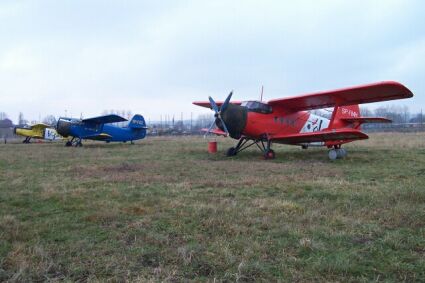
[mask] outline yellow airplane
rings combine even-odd
[[[39,124],[35,124],[28,127],[15,127],[14,130],[14,134],[22,136],[26,139],[22,142],[25,143],[30,143],[31,138],[40,139],[50,140],[51,141],[59,139],[63,139],[63,137],[58,134],[56,130],[49,125],[41,123],[37,123]]]

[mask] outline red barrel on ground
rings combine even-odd
[[[208,142],[208,152],[211,153],[216,153],[217,151],[217,142],[215,141],[212,141]]]

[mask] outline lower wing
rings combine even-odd
[[[33,135],[31,135],[31,138],[40,139],[44,139],[44,136],[37,134]]]
[[[101,140],[107,140],[111,138],[112,138],[112,136],[108,134],[104,133],[99,133],[101,134],[87,136],[81,137],[84,139]]]
[[[270,138],[272,141],[284,143],[289,144],[295,144],[317,142],[329,142],[327,141],[338,142],[351,141],[355,140],[366,139],[369,137],[362,132],[354,129],[336,129],[334,130],[328,130],[324,131],[307,133],[303,133],[288,135],[271,135]]]
[[[208,131],[208,129],[207,128],[203,128],[202,127],[201,132],[207,133],[211,133],[219,136],[226,136],[226,137],[229,135],[225,134],[227,133],[219,129],[215,129]]]

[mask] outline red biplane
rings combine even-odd
[[[305,149],[309,146],[325,146],[330,149],[328,156],[332,160],[346,156],[346,150],[341,148],[342,144],[348,143],[356,140],[367,139],[367,135],[360,130],[361,125],[365,123],[387,123],[392,121],[385,118],[377,117],[361,117],[358,104],[409,98],[414,95],[408,88],[398,82],[388,81],[354,87],[271,100],[266,103],[261,101],[230,102],[232,91],[224,102],[215,102],[210,96],[208,101],[197,101],[192,104],[213,109],[215,113],[215,120],[207,132],[231,137],[240,141],[235,146],[227,149],[227,156],[233,156],[245,149],[255,144],[262,152],[266,160],[275,158],[275,153],[271,148],[272,143],[298,145]],[[332,115],[329,119],[307,112],[310,110],[321,109],[333,107]],[[217,129],[212,130],[215,123]]]

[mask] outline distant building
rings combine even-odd
[[[5,118],[7,119],[0,120],[0,138],[4,138],[5,139],[13,137],[13,126],[14,128],[13,122],[9,119]]]
[[[1,120],[0,121],[0,128],[12,128],[14,126],[12,121],[11,120],[6,118],[7,119]]]

